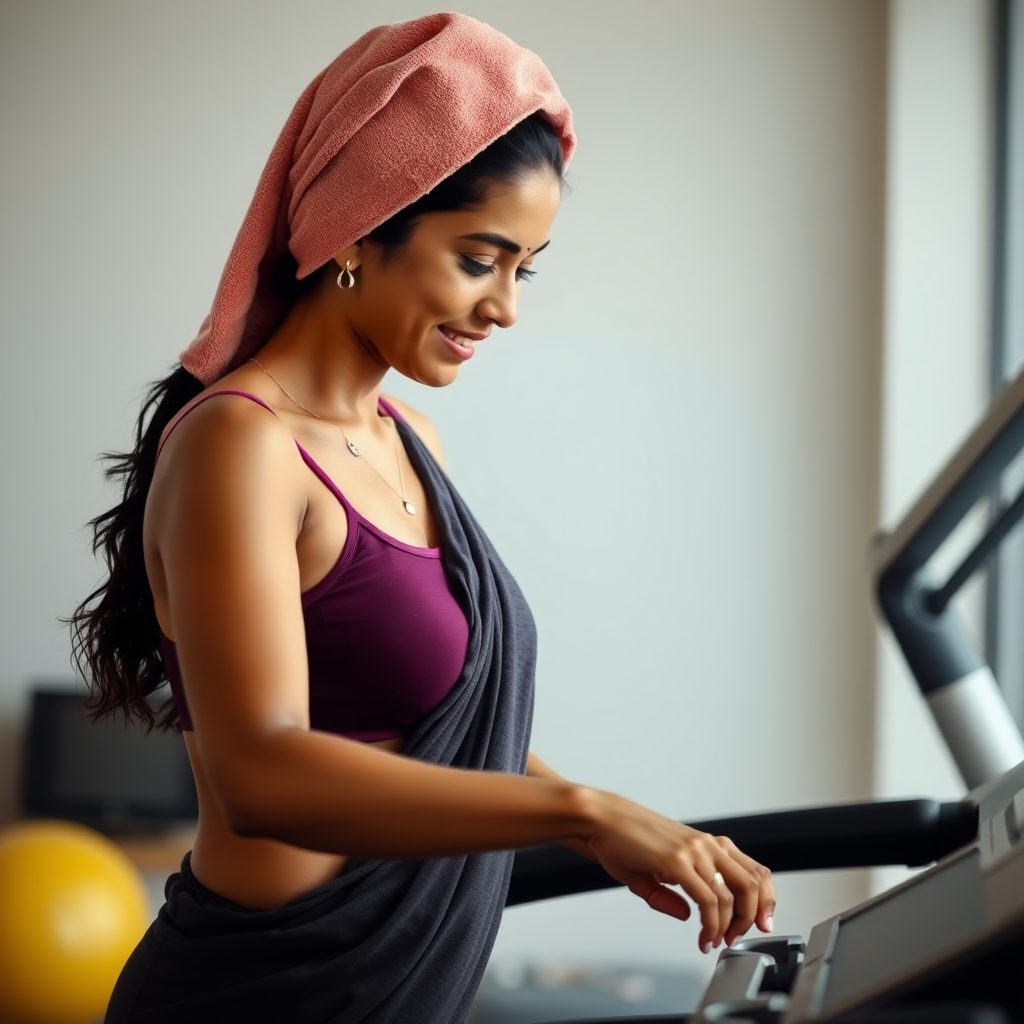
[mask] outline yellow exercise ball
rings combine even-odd
[[[96,831],[69,822],[27,821],[0,831],[0,1020],[7,1024],[92,1024],[102,1018],[117,977],[151,920],[146,892],[138,870],[119,847]]]

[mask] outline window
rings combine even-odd
[[[992,377],[993,394],[1024,369],[1024,0],[999,0],[996,6],[995,40],[997,45],[995,152]],[[1003,544],[990,567],[987,589],[986,654],[1018,723],[1024,728],[1024,529],[1019,523]],[[1024,452],[1005,473],[996,499],[1000,504],[1012,499],[1024,485]]]

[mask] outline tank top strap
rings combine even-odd
[[[350,515],[360,519],[364,518],[354,508],[334,481],[327,473],[303,447],[296,439],[295,444],[302,458],[306,465],[334,496]],[[406,422],[393,406],[382,397],[378,397],[378,408],[396,420]]]
[[[272,408],[256,395],[236,389],[223,389],[209,393],[178,414],[160,443],[156,457],[157,461],[165,445],[173,432],[184,418],[201,405],[212,398],[224,395],[232,395],[245,398],[259,405],[276,416]],[[296,439],[296,447],[306,465],[329,490],[348,512],[354,513],[355,511],[338,486]],[[378,404],[383,411],[397,421],[407,422],[385,398],[379,396]]]
[[[378,406],[386,412],[389,416],[397,421],[406,422],[405,418],[395,409],[393,405],[381,396],[378,396]]]
[[[276,416],[271,407],[257,396],[240,390],[224,389],[209,393],[177,415],[161,441],[153,465],[158,461],[163,448],[173,432],[186,416],[210,399],[223,395],[233,395],[243,397],[259,405]]]
[[[333,495],[345,509],[349,516],[358,514],[334,481],[302,446],[299,442],[295,440],[296,447],[305,464]]]

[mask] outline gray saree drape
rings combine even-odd
[[[511,870],[512,852],[412,861],[352,860],[339,877],[274,911],[257,911],[234,904],[206,890],[190,872],[187,861],[167,882],[167,902],[123,971],[108,1009],[106,1024],[223,1021],[358,1024],[460,1024],[467,1013],[496,935]],[[468,617],[470,642],[462,675],[441,705],[422,720],[405,746],[405,754],[430,762],[479,770],[520,773],[524,772],[532,717],[536,637],[532,617],[520,590],[449,480],[416,435],[396,418],[405,448],[427,491],[440,530],[444,564],[452,592]]]

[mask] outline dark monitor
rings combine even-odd
[[[112,719],[92,723],[84,712],[82,695],[72,690],[42,688],[34,690],[24,757],[22,783],[23,812],[26,816],[70,819],[109,832],[148,832],[198,817],[196,790],[182,736],[176,732],[145,732],[140,727]]]

